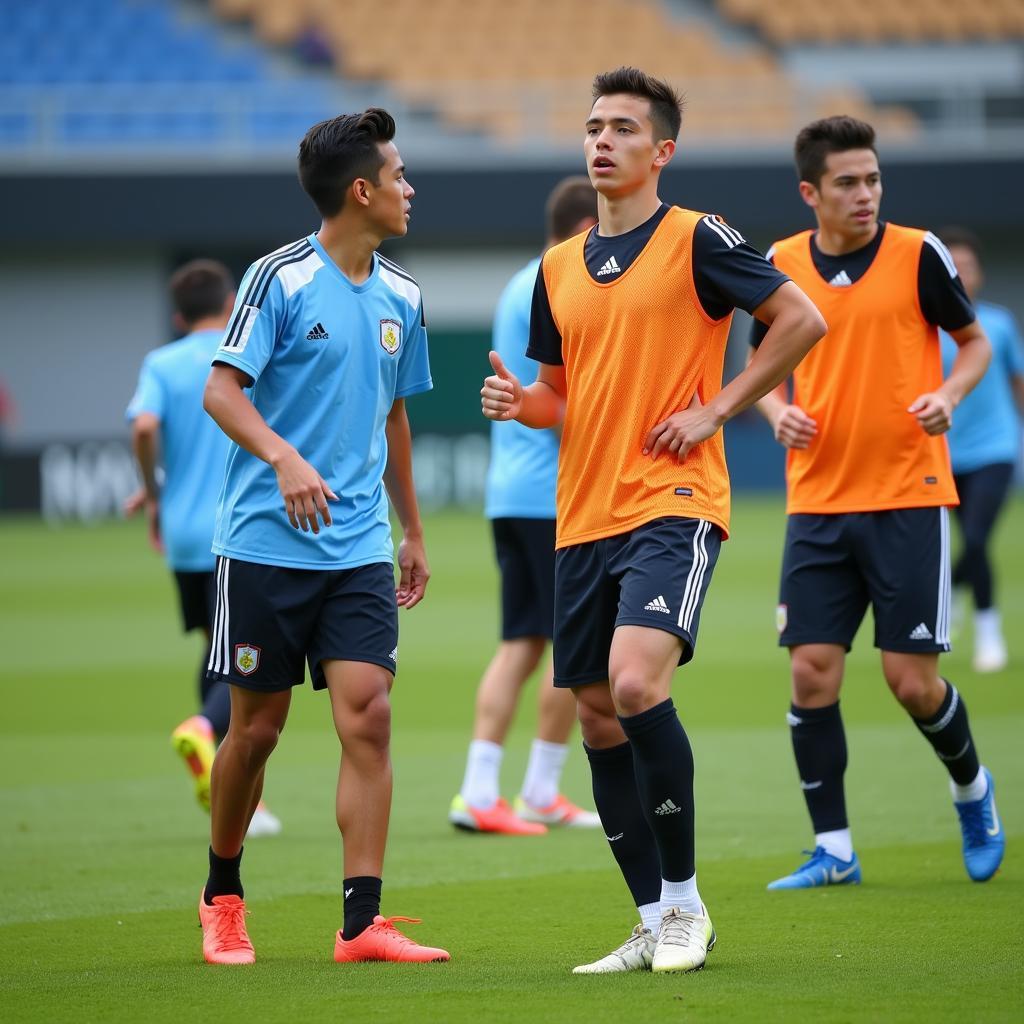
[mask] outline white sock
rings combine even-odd
[[[974,617],[975,640],[978,645],[996,643],[1002,642],[1001,617],[997,608],[993,607],[985,610],[976,611]]]
[[[661,911],[661,904],[656,902],[644,905],[637,908],[640,915],[643,927],[651,932],[656,939],[660,931]]]
[[[499,796],[499,773],[504,749],[498,744],[484,740],[473,740],[470,745],[464,778],[460,792],[467,804],[478,809],[487,809],[494,805]]]
[[[685,913],[700,915],[702,911],[702,905],[696,882],[696,873],[690,879],[680,882],[662,880],[660,907],[662,915],[671,907],[677,907]]]
[[[560,744],[534,739],[532,743],[528,764],[521,791],[522,798],[534,808],[541,809],[549,807],[558,796],[561,774],[568,752],[568,745]]]
[[[831,855],[843,861],[849,861],[853,858],[852,837],[850,828],[847,828],[819,833],[815,833],[816,846],[821,846]]]
[[[954,801],[958,803],[981,800],[987,794],[988,784],[983,771],[980,767],[979,771],[974,781],[966,785],[959,785],[950,779],[950,787]]]

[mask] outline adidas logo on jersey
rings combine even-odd
[[[909,635],[909,638],[913,640],[932,640],[934,637],[923,622],[916,626]]]
[[[329,340],[329,335],[322,323],[317,322],[315,326],[306,335],[307,340]]]
[[[675,804],[671,799],[666,799],[662,804],[655,808],[655,814],[662,816],[679,813],[681,812],[681,808]]]
[[[670,614],[670,609],[663,597],[660,595],[645,606],[644,610],[650,611],[661,612],[666,614]]]
[[[849,286],[853,283],[844,268],[829,281],[830,286]]]
[[[622,272],[614,256],[611,256],[604,264],[598,272],[596,276],[605,276]]]

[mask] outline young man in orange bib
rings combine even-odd
[[[788,519],[778,613],[781,646],[790,648],[793,702],[787,717],[802,788],[815,831],[815,848],[808,862],[768,885],[771,890],[860,883],[862,870],[853,848],[842,785],[848,755],[839,706],[845,658],[869,603],[874,610],[875,642],[889,688],[948,770],[962,832],[964,864],[971,879],[984,882],[999,868],[1005,840],[994,805],[992,776],[980,765],[961,695],[939,672],[939,654],[949,650],[950,582],[949,507],[958,504],[945,437],[957,404],[979,382],[991,352],[946,247],[930,232],[878,221],[881,178],[871,125],[841,115],[814,122],[799,132],[795,148],[801,198],[813,209],[818,226],[776,243],[767,254],[776,267],[800,285],[824,314],[829,333],[794,373],[792,402],[783,384],[758,405],[787,450]],[[943,383],[938,330],[947,330],[960,347],[951,374]],[[751,345],[762,345],[763,331],[755,324]]]
[[[636,69],[624,68],[596,76],[584,147],[590,177],[598,194],[599,225],[546,251],[537,274],[527,355],[541,364],[537,381],[524,387],[495,354],[481,393],[484,415],[544,429],[563,422],[556,499],[554,683],[574,690],[595,800],[608,841],[642,919],[622,946],[575,972],[687,971],[701,968],[716,936],[697,889],[694,855],[693,757],[669,694],[675,668],[693,657],[701,607],[729,520],[729,486],[721,430],[724,423],[782,382],[825,330],[823,320],[803,293],[719,218],[663,204],[658,194],[659,175],[675,154],[682,103],[672,88]],[[765,342],[744,372],[722,389],[723,359],[733,308],[745,308],[769,326]]]

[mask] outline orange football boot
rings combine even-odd
[[[345,941],[340,930],[337,934],[334,955],[335,962],[345,963],[376,961],[419,963],[450,961],[450,954],[443,949],[419,945],[396,928],[394,922],[420,923],[420,919],[398,916],[385,918],[378,914],[374,919],[374,923],[353,939]]]
[[[461,795],[457,794],[451,803],[448,816],[451,824],[464,831],[483,832],[510,835],[541,835],[547,832],[546,825],[536,822],[525,821],[514,812],[506,800],[499,798],[490,808],[481,809],[470,806]]]
[[[236,895],[225,895],[215,896],[211,905],[207,905],[201,892],[199,904],[199,917],[203,932],[203,952],[206,962],[213,964],[251,964],[255,962],[255,954],[245,926],[246,911],[244,901]]]
[[[194,715],[182,722],[173,732],[171,738],[172,747],[184,761],[194,783],[196,798],[202,808],[209,813],[210,807],[210,775],[215,754],[214,735],[208,719],[200,715]]]

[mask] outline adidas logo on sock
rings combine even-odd
[[[315,326],[306,335],[307,340],[329,340],[329,335],[322,323],[317,322]]]
[[[933,639],[933,635],[928,629],[926,625],[922,622],[909,634],[909,638],[913,640],[929,640]]]
[[[675,804],[671,799],[666,799],[662,804],[655,808],[655,814],[662,816],[681,812],[681,808]]]
[[[849,286],[853,283],[844,268],[829,281],[830,286]]]
[[[611,274],[620,273],[621,269],[618,264],[614,256],[611,256],[604,264],[598,272],[596,276],[606,276]]]
[[[669,608],[662,595],[660,595],[644,606],[644,610],[650,611],[661,612],[667,614],[671,613]]]

